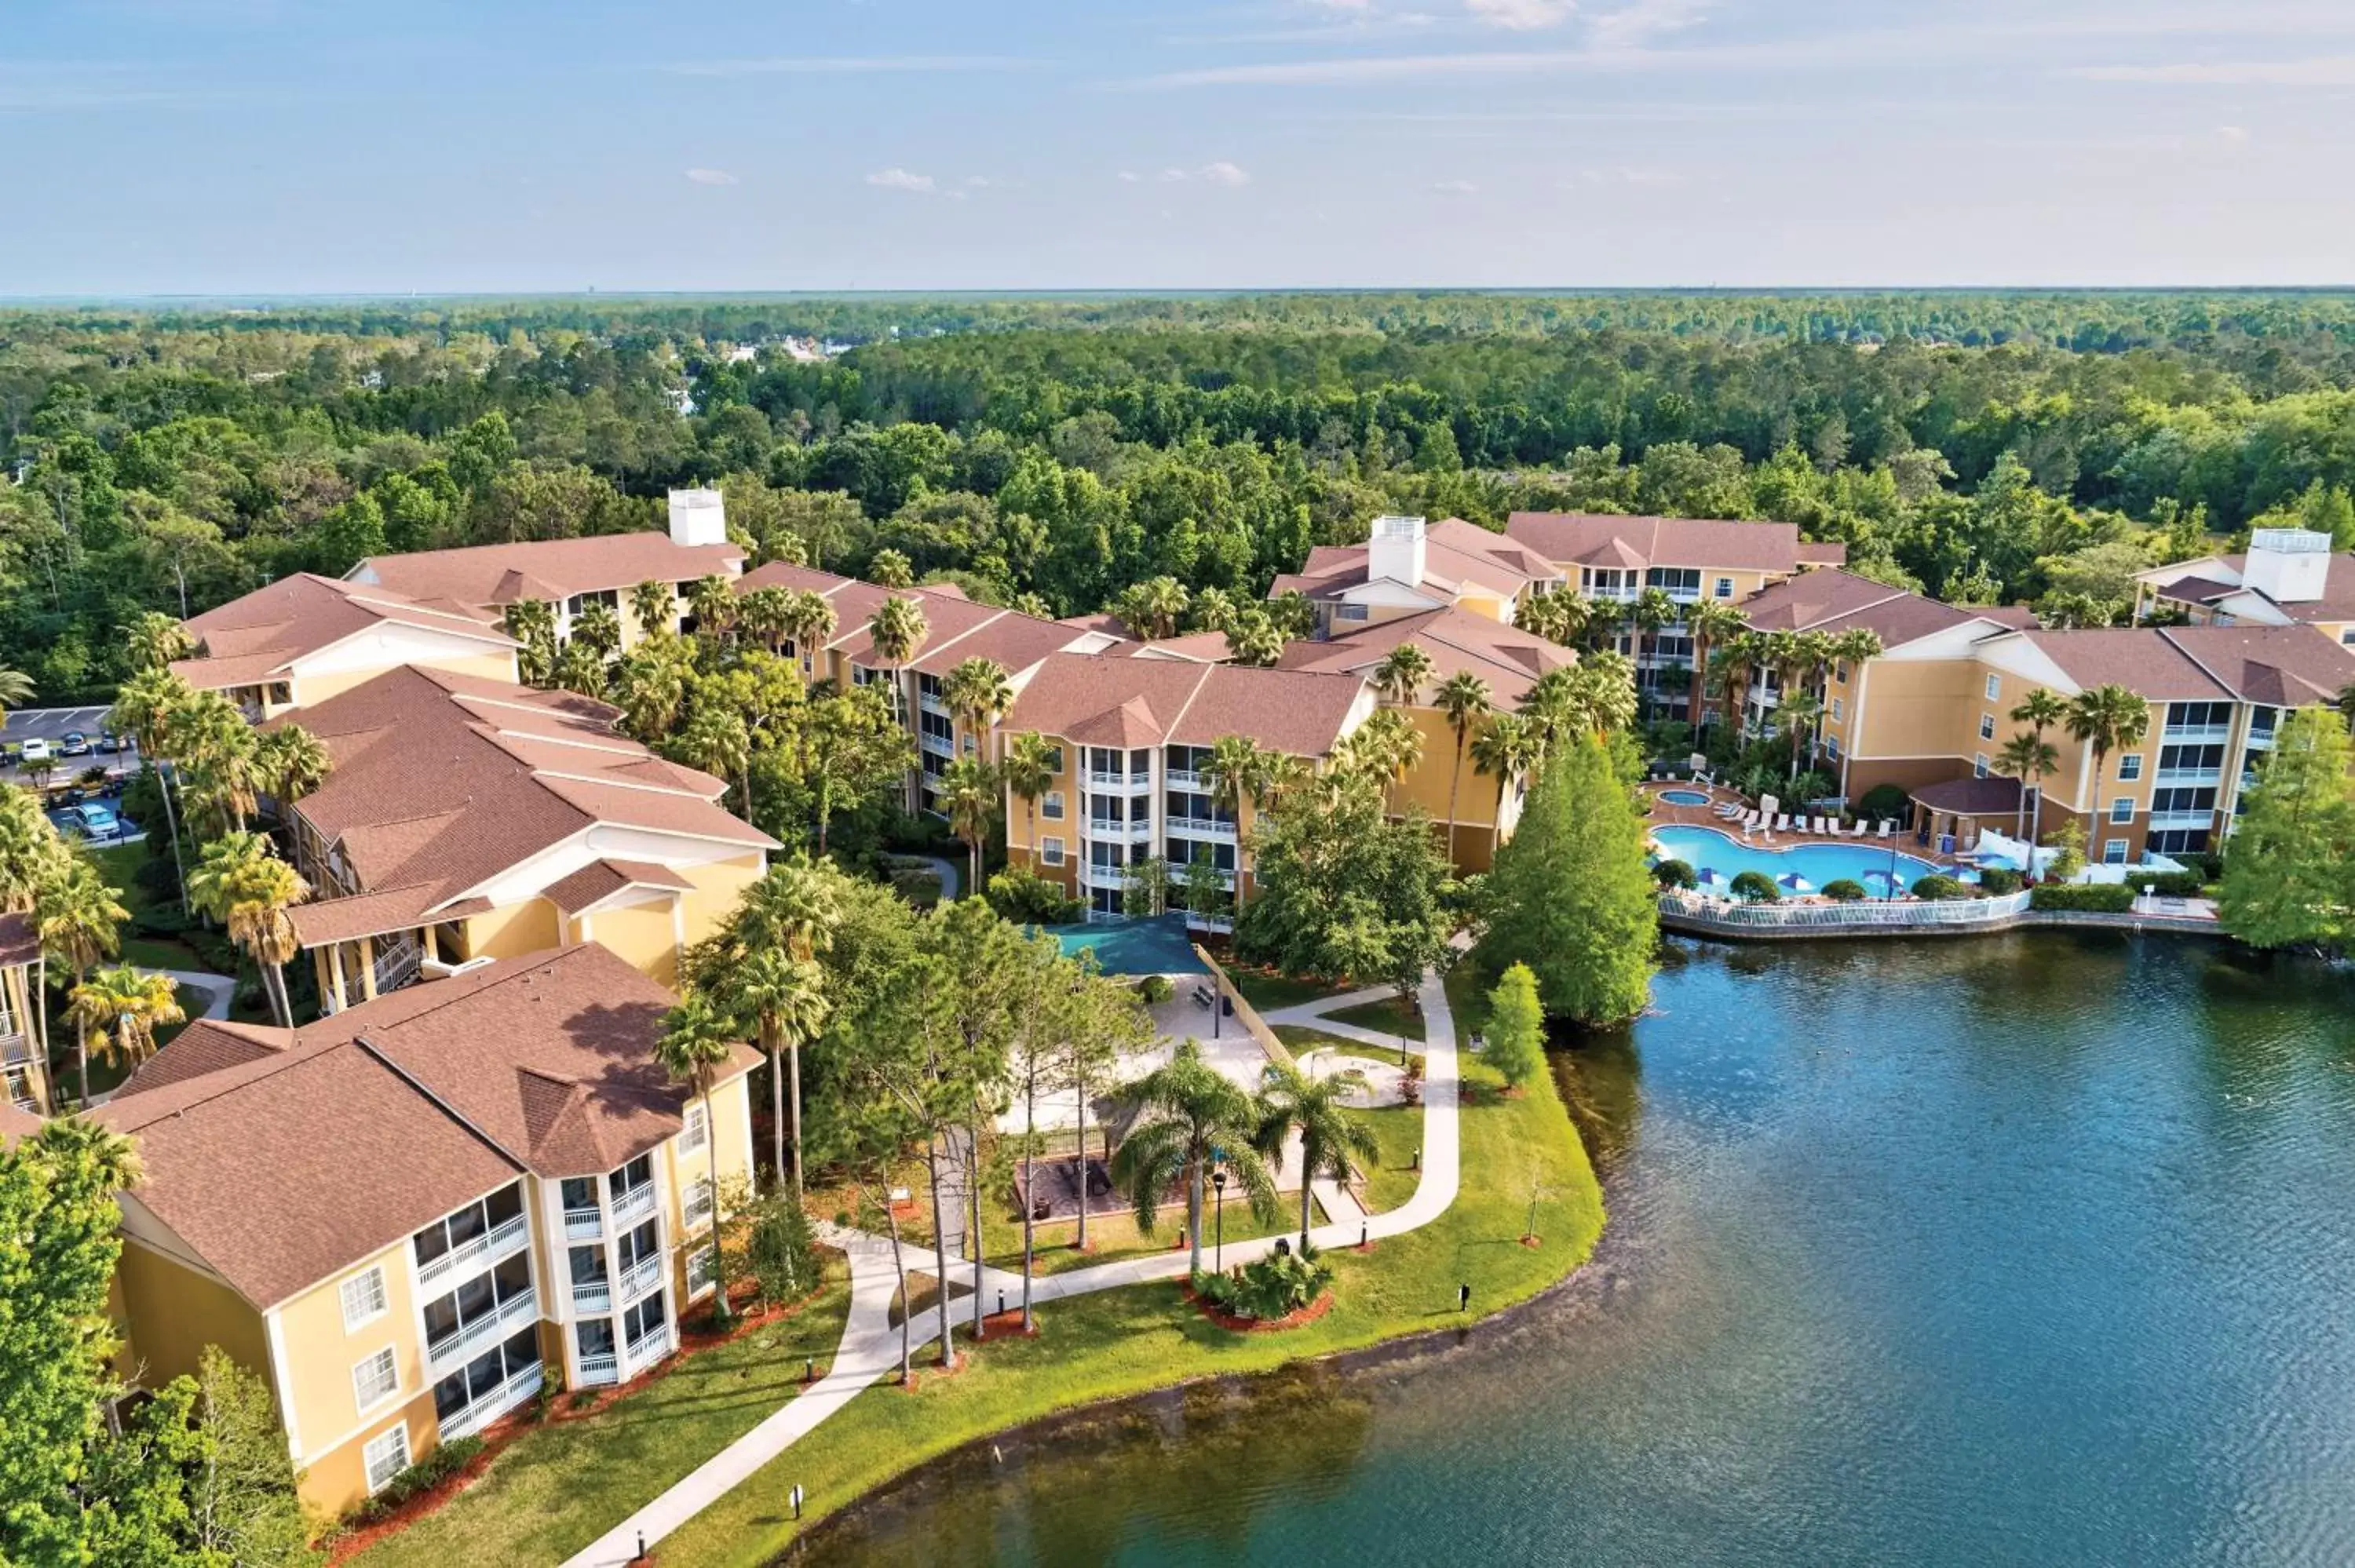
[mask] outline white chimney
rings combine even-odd
[[[1368,559],[1369,579],[1390,578],[1412,587],[1419,586],[1424,578],[1426,553],[1425,519],[1421,516],[1382,515],[1372,520]]]
[[[669,534],[674,542],[685,546],[725,545],[727,541],[723,495],[718,491],[709,489],[672,490],[668,493]]]
[[[2313,602],[2324,597],[2330,561],[2330,535],[2317,531],[2291,528],[2254,529],[2243,572],[2243,585],[2260,591],[2277,603],[2289,604]]]

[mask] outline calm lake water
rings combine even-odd
[[[1966,942],[1787,948],[1677,946],[1657,988],[1657,1011],[1624,1039],[1567,1054],[1558,1065],[1612,1192],[1613,1229],[1597,1261],[1567,1290],[1460,1345],[1380,1366],[1304,1371],[1131,1406],[1082,1427],[932,1467],[826,1532],[803,1560],[818,1563],[1501,1564],[2350,1564],[2355,1550],[2355,981],[2199,944],[2100,934],[2031,933]]]

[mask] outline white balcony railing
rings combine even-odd
[[[378,994],[389,993],[405,986],[418,975],[422,962],[422,947],[413,938],[376,955],[374,962],[375,985]]]
[[[454,1248],[419,1266],[418,1278],[421,1286],[493,1264],[523,1247],[528,1241],[527,1219],[520,1213],[477,1238]]]
[[[651,1214],[655,1206],[655,1185],[649,1181],[627,1190],[613,1199],[612,1206],[615,1223],[621,1224]]]
[[[1209,819],[1185,817],[1170,817],[1167,823],[1167,830],[1173,833],[1229,839],[1236,838],[1236,824]]]
[[[579,1358],[579,1374],[581,1383],[585,1386],[614,1383],[619,1380],[619,1360],[616,1354],[609,1352],[598,1355],[584,1355]]]
[[[2155,775],[2156,782],[2162,785],[2211,785],[2220,781],[2222,776],[2222,767],[2203,767],[2200,768],[2161,768]]]
[[[1167,787],[1173,789],[1201,791],[1208,789],[1209,786],[1204,775],[1195,770],[1170,768],[1164,773]]]
[[[2226,741],[2232,733],[2230,724],[2211,725],[2179,725],[2169,724],[2165,726],[2162,733],[2162,740],[2167,743],[2203,743]]]
[[[2205,828],[2211,826],[2214,815],[2212,809],[2188,811],[2153,812],[2147,821],[2150,831],[2160,831]]]
[[[656,1326],[626,1346],[623,1359],[630,1370],[634,1371],[667,1352],[671,1346],[671,1332],[668,1323]]]
[[[610,1310],[612,1305],[611,1282],[606,1277],[575,1282],[571,1285],[571,1301],[577,1311],[601,1313]]]
[[[541,1363],[536,1362],[514,1374],[489,1393],[469,1404],[464,1410],[440,1423],[440,1436],[444,1441],[474,1434],[538,1393],[545,1372]]]
[[[474,1351],[505,1337],[514,1326],[538,1317],[537,1289],[527,1287],[487,1314],[453,1333],[428,1340],[428,1359],[437,1376],[453,1363],[462,1363]]]
[[[1089,769],[1086,779],[1091,786],[1134,793],[1151,789],[1152,783],[1150,772],[1124,773]]]
[[[2258,730],[2252,728],[2246,738],[2246,746],[2248,749],[2260,750],[2272,748],[2275,743],[2275,731],[2272,729]]]
[[[1690,922],[1722,928],[1834,929],[1869,927],[1935,927],[1987,925],[2009,919],[2029,909],[2030,894],[2026,889],[2013,895],[1985,898],[1932,901],[1910,900],[1816,904],[1781,903],[1746,903],[1673,891],[1659,895],[1659,912]]]
[[[932,755],[954,758],[955,754],[955,747],[953,737],[937,736],[928,731],[921,733],[919,737],[921,748]]]
[[[593,1207],[567,1209],[564,1213],[564,1229],[567,1239],[572,1241],[592,1241],[600,1238],[602,1233],[602,1217],[601,1209]]]
[[[663,1277],[663,1263],[660,1255],[656,1254],[642,1259],[622,1273],[619,1282],[619,1299],[626,1304],[645,1296],[660,1284]]]

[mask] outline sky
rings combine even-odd
[[[2355,283],[2355,0],[1210,0],[1196,4],[962,0],[7,0],[0,41],[0,297],[520,291],[1328,287],[2205,286]]]

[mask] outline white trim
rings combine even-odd
[[[279,1308],[273,1307],[262,1312],[266,1343],[271,1362],[272,1380],[276,1395],[282,1425],[286,1434],[290,1456],[299,1466],[304,1455],[301,1446],[282,1317]]]
[[[373,1263],[338,1281],[337,1287],[345,1330],[347,1335],[389,1313],[389,1297],[388,1281],[381,1263]],[[372,1277],[374,1280],[375,1307],[354,1318],[349,1291]]]
[[[409,1442],[407,1424],[404,1418],[370,1439],[363,1446],[362,1456],[365,1485],[372,1498],[415,1462]],[[379,1482],[374,1475],[375,1464],[369,1451],[389,1440],[397,1438],[400,1462]]]
[[[392,1345],[387,1344],[368,1353],[351,1364],[349,1373],[357,1410],[364,1419],[380,1411],[388,1403],[398,1399],[402,1393],[399,1354]],[[372,1398],[367,1396],[361,1382],[363,1370],[371,1370],[379,1362],[389,1363],[389,1383]]]

